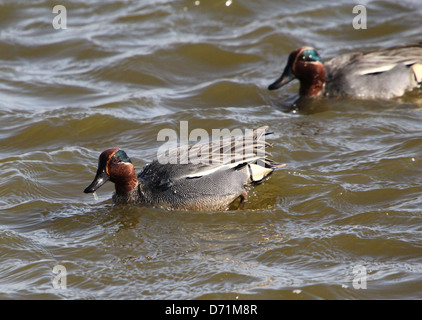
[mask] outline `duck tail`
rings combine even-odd
[[[416,82],[419,84],[422,84],[422,61],[421,63],[417,63],[412,66],[411,68],[414,74]]]
[[[274,161],[266,158],[256,163],[252,163],[248,164],[249,179],[249,183],[255,184],[259,184],[260,183],[267,177],[272,174],[274,170],[286,166],[286,164],[279,164]]]
[[[248,163],[249,182],[253,184],[259,184],[267,177],[276,169],[286,166],[286,164],[281,164],[276,162],[269,158],[272,156],[270,152],[268,152],[268,148],[274,147],[271,143],[262,138],[268,135],[273,134],[272,132],[267,132],[269,126],[265,126],[259,128],[254,131],[254,138],[256,142],[256,148],[261,150],[261,152],[264,151],[261,155],[261,157],[252,163]]]

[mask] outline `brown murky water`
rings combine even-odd
[[[282,90],[269,92],[266,88],[281,72],[290,51],[305,44],[315,46],[325,58],[351,51],[421,41],[422,6],[416,1],[364,1],[367,11],[367,30],[352,28],[354,2],[254,0],[151,1],[60,1],[67,8],[67,29],[55,30],[52,25],[54,1],[0,1],[0,299],[337,299],[422,298],[422,103],[420,90],[391,101],[329,100],[305,102],[300,111],[286,112],[297,96],[298,84],[292,83]],[[189,129],[253,128],[267,124],[272,132],[273,158],[288,165],[250,193],[250,199],[243,210],[209,213],[167,212],[161,209],[111,205],[113,185],[109,183],[98,191],[98,200],[82,192],[95,175],[98,154],[106,148],[118,146],[127,151],[138,170],[154,157],[162,142],[157,141],[157,133],[164,128],[179,130],[180,121],[189,121]],[[59,264],[67,270],[66,288],[55,288],[53,268]]]

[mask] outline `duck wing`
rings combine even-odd
[[[360,75],[364,75],[380,73],[389,71],[399,65],[410,66],[417,64],[422,63],[422,43],[412,44],[392,47],[390,48],[365,52],[352,53],[339,56],[327,61],[326,66],[329,74],[337,74],[341,71],[343,73],[348,73]]]
[[[268,158],[270,154],[265,150],[272,145],[265,140],[266,132],[269,128],[265,126],[245,133],[243,136],[229,137],[222,137],[221,139],[203,143],[191,144],[187,146],[175,147],[159,154],[156,160],[146,166],[138,176],[143,182],[160,189],[166,189],[172,186],[175,181],[185,179],[195,179],[211,175],[217,172],[235,170],[241,170],[249,165],[249,169],[251,176],[250,181],[256,181],[261,180],[276,168],[283,166]],[[181,162],[187,159],[188,163]]]
[[[401,96],[406,91],[418,86],[422,81],[422,43],[417,44],[398,46],[390,48],[365,52],[350,53],[333,58],[325,63],[326,71],[326,91],[328,95],[350,96],[366,98],[390,98],[396,96]]]

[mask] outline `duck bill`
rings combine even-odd
[[[284,70],[280,78],[279,78],[273,83],[269,85],[268,89],[270,90],[274,90],[279,88],[285,85],[295,79],[295,77],[289,65],[287,65]]]
[[[103,170],[102,171],[98,170],[96,175],[94,179],[90,185],[86,188],[85,187],[84,193],[92,193],[94,192],[107,182],[109,179],[109,177],[107,173]]]

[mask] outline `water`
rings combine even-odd
[[[52,25],[54,1],[9,1],[0,2],[0,256],[0,299],[339,299],[422,298],[422,102],[419,90],[393,101],[325,100],[305,103],[299,112],[286,112],[297,96],[298,84],[293,83],[278,91],[270,92],[265,88],[281,73],[289,51],[305,44],[315,46],[325,59],[346,52],[420,41],[422,8],[417,1],[363,1],[368,13],[367,30],[353,30],[353,2],[256,0],[230,1],[60,1],[67,8],[67,29],[55,30]],[[205,213],[169,212],[159,209],[111,205],[113,185],[108,183],[97,192],[98,200],[82,192],[94,177],[98,155],[107,148],[118,146],[127,151],[138,171],[155,156],[162,142],[156,141],[159,130],[169,128],[178,131],[181,121],[189,121],[189,129],[248,128],[268,125],[273,133],[271,137],[273,159],[288,164],[248,194],[250,198],[243,210]],[[55,288],[53,267],[63,265],[67,271],[66,288]]]

